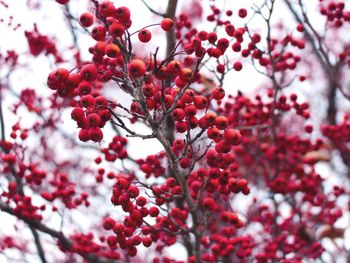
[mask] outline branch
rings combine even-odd
[[[11,208],[6,204],[2,202],[0,202],[0,209],[4,212],[14,216],[20,219],[34,229],[47,234],[59,240],[65,249],[69,250],[73,247],[73,243],[71,240],[64,236],[64,234],[48,227],[40,222],[31,220],[26,218],[19,214],[15,213],[13,209]],[[118,262],[102,258],[94,254],[88,254],[86,255],[80,255],[83,257],[90,263],[113,263]]]
[[[171,30],[166,33],[167,46],[166,49],[166,56],[168,56],[174,48],[175,46],[176,41],[175,32],[175,26],[173,26]],[[170,18],[174,20],[177,6],[178,2],[178,0],[169,0],[168,3],[167,9],[165,14],[164,17]]]
[[[45,258],[45,253],[42,246],[40,239],[40,237],[37,231],[31,226],[29,226],[30,229],[34,238],[34,241],[38,251],[40,259],[41,259],[42,263],[47,263],[46,256]]]
[[[165,17],[165,14],[159,12],[149,6],[146,1],[142,0],[140,1],[148,8],[151,13],[152,11],[152,13],[162,17]]]

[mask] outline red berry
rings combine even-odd
[[[101,129],[97,127],[93,127],[88,130],[89,137],[92,141],[99,142],[103,139],[103,134]]]
[[[206,97],[202,95],[197,95],[196,97],[195,95],[194,104],[197,108],[198,109],[204,109],[207,105],[208,101]]]
[[[104,219],[103,224],[103,228],[106,230],[110,230],[114,228],[112,227],[114,227],[116,223],[115,220],[109,217],[108,217]]]
[[[150,31],[146,29],[141,30],[138,34],[138,37],[141,42],[146,43],[150,41],[152,37],[152,35]]]
[[[247,10],[244,8],[240,8],[242,9],[239,9],[238,13],[239,17],[244,18],[247,16]]]
[[[114,22],[111,26],[110,25],[109,31],[112,37],[115,38],[123,36],[123,35],[125,31],[125,26],[123,24]]]
[[[87,120],[89,125],[89,127],[96,127],[101,123],[101,119],[99,115],[97,113],[93,113],[87,116]]]
[[[89,131],[86,129],[82,129],[79,131],[79,135],[78,136],[80,141],[85,142],[89,141],[90,137],[89,136]]]
[[[220,100],[224,98],[225,94],[225,90],[223,89],[224,88],[219,87],[215,88],[212,92],[212,97],[216,100]]]
[[[209,197],[205,197],[207,198],[204,198],[202,202],[202,206],[207,209],[212,211],[213,210],[215,209],[216,205],[216,204],[215,200]]]
[[[93,28],[91,32],[92,38],[96,40],[97,41],[102,41],[104,40],[106,35],[106,31],[105,27],[101,26],[97,26]]]
[[[71,113],[71,118],[76,121],[78,122],[83,120],[84,116],[85,116],[84,111],[82,108],[78,107],[77,107],[73,109]]]
[[[107,238],[107,242],[108,246],[113,248],[114,247],[117,245],[117,238],[114,234],[113,236],[108,236]]]
[[[235,62],[233,66],[233,68],[237,71],[243,70],[242,69],[243,67],[241,62],[237,61],[239,62]]]
[[[128,22],[129,22],[130,18],[130,11],[128,7],[125,7],[121,6],[123,7],[118,7],[115,11],[115,18],[116,18],[120,21],[125,24]]]
[[[146,247],[150,247],[152,243],[152,239],[149,237],[144,237],[142,240],[143,245]]]
[[[228,121],[226,117],[224,116],[218,116],[217,118],[216,116],[215,123],[216,127],[221,130],[224,130],[228,124]]]
[[[87,81],[93,81],[97,79],[97,69],[95,65],[93,64],[86,64],[88,65],[84,65],[81,70],[80,73],[83,79]]]
[[[68,0],[56,0],[56,2],[63,5],[68,3],[70,1]]]
[[[127,191],[129,197],[132,198],[136,198],[139,194],[139,189],[135,186],[130,186]]]
[[[92,14],[90,13],[83,13],[80,17],[79,19],[80,23],[83,27],[90,27],[93,23],[94,19]]]
[[[241,135],[238,130],[232,129],[226,129],[224,133],[224,140],[230,144],[232,145],[236,145],[240,144],[241,140]]]
[[[138,78],[144,75],[146,71],[146,66],[144,62],[142,60],[138,59],[135,59],[131,60],[128,66],[128,72],[131,77]]]
[[[157,217],[159,213],[159,209],[156,207],[151,207],[149,210],[149,215],[152,217]]]
[[[117,57],[120,53],[120,48],[116,45],[112,43],[105,45],[105,53],[108,57],[113,58]]]
[[[148,200],[144,197],[141,196],[136,199],[136,204],[139,206],[144,207],[142,206],[146,205],[147,201]]]
[[[164,18],[161,22],[161,28],[165,31],[170,31],[171,29],[174,25],[174,23],[172,19],[168,18]]]

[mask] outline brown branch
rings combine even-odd
[[[141,0],[142,3],[146,6],[148,10],[154,14],[159,15],[157,16],[165,17],[165,14],[159,12],[154,9],[148,5],[148,4],[145,0]]]
[[[22,215],[15,213],[15,211],[10,207],[6,204],[2,202],[0,202],[0,209],[4,212],[14,216],[19,219],[20,219],[34,229],[47,234],[59,240],[62,245],[64,249],[70,250],[73,246],[73,242],[69,239],[65,237],[63,233],[50,228],[40,222],[28,219],[28,218],[22,216]],[[92,263],[113,263],[118,262],[102,258],[94,254],[88,254],[86,255],[80,255],[83,257],[89,262]]]
[[[69,4],[68,2],[65,6],[65,17],[66,17],[69,28],[72,38],[74,46],[78,47],[78,38],[76,34],[74,25],[73,25],[72,21],[74,18],[70,11]]]
[[[171,53],[175,46],[176,41],[175,32],[175,26],[173,26],[171,30],[166,33],[167,46],[166,49],[166,56],[167,56]],[[178,0],[169,0],[168,3],[167,9],[165,14],[164,17],[173,19],[174,21],[177,6],[178,2]]]

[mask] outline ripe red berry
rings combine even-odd
[[[224,140],[230,144],[232,145],[236,145],[240,144],[241,140],[241,135],[238,130],[232,129],[226,129],[224,133]]]
[[[235,28],[232,24],[228,24],[225,26],[225,30],[227,34],[227,35],[232,37],[234,36]]]
[[[82,106],[86,108],[93,107],[95,104],[95,98],[93,96],[89,95],[85,95],[83,96],[82,96],[80,101],[81,105]]]
[[[90,94],[90,93],[92,89],[92,84],[90,82],[86,81],[82,81],[79,85],[78,88],[79,94],[82,95],[86,95]]]
[[[240,8],[242,9],[239,9],[238,13],[239,17],[244,18],[247,16],[247,10],[244,8]]]
[[[172,19],[168,18],[164,18],[161,22],[161,28],[165,31],[170,31],[171,29],[174,25],[174,23]]]
[[[138,34],[138,37],[141,42],[146,43],[150,41],[152,37],[152,35],[150,31],[146,29],[141,30]]]
[[[56,2],[63,5],[68,3],[70,1],[68,0],[56,0]]]
[[[95,65],[93,64],[86,64],[88,65],[84,65],[81,70],[80,73],[83,79],[87,81],[93,81],[97,79],[97,69]]]
[[[217,117],[216,117],[215,121],[215,125],[218,129],[223,130],[225,129],[228,124],[228,121],[226,117],[224,116],[219,116]]]
[[[103,139],[103,135],[102,130],[98,127],[92,127],[94,128],[89,128],[88,132],[89,136],[89,137],[92,141],[99,142]]]
[[[192,162],[190,158],[185,157],[185,158],[180,159],[179,164],[181,168],[186,169],[190,167],[191,166],[191,162]]]
[[[118,7],[115,11],[115,15],[114,13],[115,18],[119,20],[120,21],[125,24],[130,21],[130,11],[128,7],[122,6],[123,7]]]
[[[92,113],[87,116],[87,120],[89,125],[89,127],[96,127],[101,123],[101,119],[99,115],[96,113]]]
[[[220,138],[221,136],[220,130],[218,128],[214,127],[210,127],[207,131],[208,136],[209,138],[214,140]]]
[[[304,28],[303,23],[302,25],[301,23],[297,25],[297,31],[302,32],[304,31]]]
[[[80,141],[85,142],[89,141],[90,137],[89,136],[89,131],[86,129],[81,129],[79,132],[78,136]]]
[[[194,100],[194,104],[197,108],[198,109],[204,109],[207,105],[208,101],[206,97],[202,95],[198,95],[196,96],[195,96]]]
[[[138,59],[134,59],[132,60],[131,60],[128,66],[128,72],[130,76],[134,78],[138,78],[144,75],[146,71],[146,66],[144,62],[142,60]]]
[[[207,198],[204,198],[202,202],[202,206],[206,209],[213,211],[215,209],[216,205],[216,204],[215,200],[209,197],[205,197]]]
[[[108,57],[113,58],[117,57],[120,53],[120,49],[119,48],[116,44],[110,43],[111,44],[107,44],[105,48],[105,52]]]
[[[109,32],[113,38],[115,38],[123,36],[123,35],[125,31],[125,27],[124,25],[120,23],[115,22],[113,23],[112,24],[109,29]]]
[[[224,140],[223,140],[219,142],[215,145],[215,150],[219,153],[226,153],[230,152],[231,149],[231,145]]]
[[[175,121],[181,121],[183,120],[185,116],[185,112],[184,110],[180,108],[177,108],[173,110],[172,115]]]
[[[152,217],[157,217],[159,213],[159,209],[156,207],[151,207],[149,210],[149,215]]]
[[[112,227],[114,227],[116,223],[115,220],[109,217],[108,217],[104,219],[103,224],[103,228],[106,230],[110,230],[114,228]]]
[[[97,26],[92,29],[91,34],[92,38],[96,40],[97,41],[102,41],[104,40],[106,35],[106,31],[105,27],[101,26]]]
[[[215,88],[212,92],[212,94],[211,94],[214,99],[216,100],[220,100],[224,98],[225,96],[225,90],[223,88],[219,87]]]
[[[86,13],[88,12],[81,14],[80,19],[79,17],[80,24],[84,27],[89,27],[93,24],[94,20],[93,15],[90,13]]]
[[[237,71],[243,70],[242,69],[243,67],[241,62],[237,61],[239,62],[235,62],[233,66],[233,68]]]
[[[112,248],[116,246],[117,244],[117,238],[114,234],[113,236],[108,236],[107,238],[107,242],[108,246]]]
[[[78,122],[83,120],[84,116],[85,116],[84,111],[82,108],[78,107],[77,107],[73,109],[71,113],[71,118],[76,121]]]
[[[139,194],[139,189],[135,186],[130,186],[127,191],[129,197],[132,198],[136,198]]]
[[[142,244],[146,247],[150,247],[152,243],[152,239],[149,237],[144,237],[142,240]]]
[[[144,197],[141,196],[136,199],[136,204],[139,206],[144,207],[142,206],[146,205],[147,201],[148,200]]]

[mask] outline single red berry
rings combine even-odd
[[[218,129],[223,130],[227,127],[228,123],[228,119],[224,116],[219,116],[215,118],[215,125]]]
[[[156,207],[151,207],[149,210],[149,215],[152,217],[157,217],[159,213],[159,209]]]
[[[80,19],[79,17],[80,24],[84,27],[89,27],[93,24],[94,20],[93,14],[85,12],[87,13],[85,13],[81,14]]]
[[[224,132],[224,140],[230,144],[232,145],[236,145],[240,144],[241,140],[241,135],[238,130],[232,129],[226,129]]]
[[[79,132],[79,135],[78,136],[80,141],[85,142],[89,141],[90,137],[89,136],[89,130],[85,129],[81,129]]]
[[[89,125],[89,127],[96,127],[101,123],[101,119],[99,115],[96,113],[92,113],[87,116],[87,120]]]
[[[136,203],[137,205],[142,207],[146,205],[147,201],[148,200],[144,197],[141,196],[136,199]]]
[[[88,132],[89,136],[89,137],[92,141],[99,142],[103,139],[103,135],[102,130],[98,127],[92,127],[94,128],[89,128]]]
[[[63,5],[68,3],[70,1],[68,0],[56,0],[56,2]]]
[[[304,32],[304,28],[303,24],[298,24],[297,27],[297,31],[302,32]]]
[[[85,116],[84,111],[82,108],[78,107],[77,107],[73,109],[71,113],[71,118],[76,121],[78,122],[83,120],[84,116]]]
[[[149,237],[143,237],[142,242],[142,244],[146,247],[150,247],[152,243],[152,239]]]
[[[195,96],[194,100],[194,104],[197,108],[198,109],[204,109],[207,105],[208,101],[206,97],[202,95],[198,95],[196,96]]]
[[[244,8],[240,8],[242,9],[239,9],[238,13],[239,17],[244,18],[247,16],[247,10]]]
[[[108,246],[113,248],[114,247],[117,245],[117,238],[114,234],[113,236],[108,236],[107,238],[107,242]]]
[[[97,69],[95,65],[93,64],[87,64],[82,67],[80,73],[83,79],[87,81],[93,81],[97,79]]]
[[[221,134],[219,129],[215,127],[210,127],[207,131],[208,136],[209,138],[214,140],[221,137]]]
[[[213,211],[215,209],[216,205],[216,204],[215,200],[209,197],[207,197],[203,199],[202,202],[202,206],[206,209]]]
[[[243,70],[242,69],[243,67],[241,62],[237,61],[239,62],[235,62],[233,66],[233,68],[237,71]]]
[[[123,36],[123,35],[125,31],[125,27],[124,25],[120,23],[115,22],[109,27],[109,31],[112,37],[115,38]]]
[[[150,41],[152,37],[152,35],[150,31],[146,29],[141,30],[138,34],[138,37],[141,42],[146,43]]]
[[[110,43],[105,46],[105,53],[108,57],[113,58],[117,57],[120,53],[120,48],[116,45],[114,43]]]
[[[225,90],[223,88],[219,87],[215,88],[212,92],[212,94],[211,94],[214,99],[216,100],[220,100],[224,98],[225,96]]]
[[[225,26],[225,30],[227,34],[227,35],[232,37],[234,36],[235,28],[232,24],[228,24]]]
[[[146,71],[146,66],[144,62],[142,60],[138,59],[135,59],[131,60],[128,66],[128,72],[131,77],[138,78],[144,75]]]
[[[112,227],[114,227],[116,223],[115,220],[109,217],[108,217],[104,219],[103,224],[103,228],[106,230],[110,230],[114,228]]]
[[[170,31],[174,25],[174,23],[172,19],[168,18],[164,18],[161,22],[161,28],[165,31]]]
[[[106,31],[105,27],[101,26],[97,26],[92,29],[91,34],[92,38],[96,40],[97,41],[102,41],[104,40],[106,35]]]
[[[135,186],[130,186],[127,191],[129,197],[132,198],[136,198],[139,194],[139,189]]]
[[[120,21],[125,24],[129,22],[130,20],[130,11],[128,7],[122,6],[123,7],[118,7],[115,11],[115,15],[114,13],[115,18],[119,20]]]

